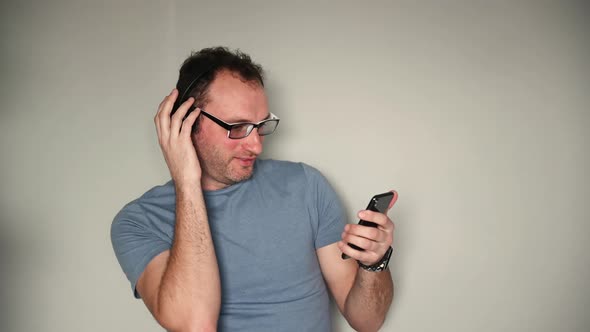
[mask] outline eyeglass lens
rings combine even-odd
[[[249,135],[255,126],[251,124],[244,124],[242,125],[234,125],[231,129],[229,135],[230,138],[243,138]],[[272,134],[277,127],[278,121],[274,120],[270,120],[261,124],[258,128],[258,134],[261,136]]]

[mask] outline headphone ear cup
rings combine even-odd
[[[194,84],[204,75],[210,72],[214,67],[212,65],[207,68],[201,72],[196,75],[194,79],[190,82],[184,91],[182,95],[179,95],[179,96],[174,104],[171,114],[172,115],[176,112],[183,102],[184,102],[191,96],[189,95],[190,91],[192,91]],[[185,119],[194,109],[194,108],[190,110],[186,113]],[[177,89],[178,89],[180,93],[180,90],[177,84]]]

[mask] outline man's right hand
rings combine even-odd
[[[178,95],[178,89],[173,89],[171,93],[163,99],[160,105],[157,113],[154,119],[157,131],[159,143],[172,178],[176,185],[180,185],[199,186],[201,178],[201,168],[198,160],[196,151],[192,143],[191,136],[191,131],[192,127],[200,113],[200,109],[195,109],[184,121],[182,120],[190,107],[194,102],[194,98],[191,97],[181,105],[171,118],[170,116],[173,106]]]

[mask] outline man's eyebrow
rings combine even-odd
[[[231,118],[225,121],[228,123],[255,123],[259,121],[256,121],[252,122],[251,120],[242,118]],[[266,117],[262,120],[261,121],[267,120],[271,118],[271,114],[269,112]]]

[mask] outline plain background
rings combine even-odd
[[[110,222],[121,207],[153,186],[168,181],[169,174],[158,146],[153,121],[158,104],[175,84],[181,62],[194,50],[219,44],[242,49],[267,69],[267,89],[272,110],[283,119],[277,133],[267,140],[265,157],[307,162],[321,170],[337,190],[347,209],[351,223],[373,194],[396,188],[401,197],[389,216],[396,222],[395,253],[391,268],[396,285],[396,296],[383,331],[590,331],[589,180],[590,158],[589,5],[583,1],[338,1],[328,2],[222,1],[185,1],[2,1],[1,10],[2,49],[0,213],[0,331],[161,331],[140,300],[135,300],[114,255],[109,238]],[[334,311],[334,331],[351,331],[344,320]]]

